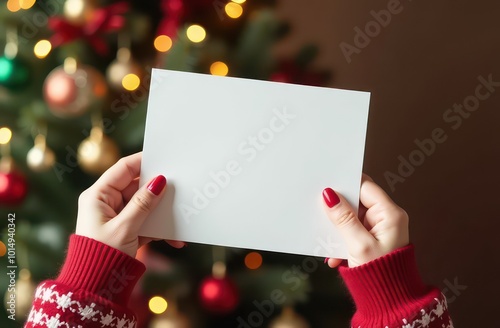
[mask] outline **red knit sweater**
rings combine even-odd
[[[146,269],[142,263],[119,251],[95,240],[80,236],[71,235],[66,261],[57,279],[44,281],[37,288],[32,308],[27,320],[25,327],[64,327],[68,328],[93,327],[133,328],[137,326],[136,318],[127,305],[132,289]],[[421,281],[416,267],[413,246],[410,245],[364,265],[354,268],[341,267],[340,272],[356,304],[357,310],[352,320],[352,327],[399,327],[408,328],[425,327],[449,328],[454,327],[449,317],[445,298],[437,289],[425,286]]]
[[[419,327],[440,328],[453,328],[453,324],[449,315],[445,296],[436,288],[423,285],[416,264],[413,245],[408,245],[373,261],[354,268],[340,267],[340,273],[350,292],[356,305],[357,310],[352,319],[352,327],[390,327],[415,328]]]

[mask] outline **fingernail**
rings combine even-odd
[[[340,199],[336,193],[330,188],[325,188],[323,191],[323,197],[326,204],[329,208],[331,208],[340,203]]]
[[[325,258],[324,262],[325,264],[328,263],[329,258],[327,258],[329,257]]]
[[[166,185],[166,178],[162,175],[160,175],[155,178],[148,184],[147,189],[156,195],[159,195],[165,187]]]

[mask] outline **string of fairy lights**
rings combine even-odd
[[[204,27],[197,24],[193,24],[188,27],[185,32],[188,39],[194,43],[201,43],[206,39],[207,33]],[[247,0],[231,0],[224,7],[225,14],[232,19],[237,19],[242,16],[244,10],[242,4]],[[39,59],[44,59],[49,55],[53,47],[50,40],[42,39],[35,44],[33,50],[35,56]],[[37,0],[9,0],[6,4],[8,11],[15,12],[22,10],[27,10],[33,7]],[[173,41],[168,35],[158,35],[155,39],[153,43],[154,48],[159,52],[164,53],[168,52],[173,46]],[[140,85],[140,78],[137,74],[131,73],[126,75],[122,79],[122,85],[125,90],[130,91],[136,90]],[[210,72],[212,75],[225,76],[229,74],[229,68],[227,64],[220,61],[215,61],[210,67]],[[82,3],[77,1],[70,2],[65,6],[65,10],[70,16],[72,12],[78,12],[82,10],[78,6]]]
[[[143,77],[136,63],[131,59],[130,46],[129,40],[125,46],[122,41],[117,53],[117,58],[108,69],[108,78],[115,88],[121,87],[126,91],[131,92],[137,90],[141,85],[141,80]],[[198,24],[191,24],[181,31],[189,41],[195,44],[202,43],[207,37],[207,32],[205,28]],[[66,0],[63,8],[65,17],[70,18],[77,18],[87,11],[84,0]],[[225,14],[231,19],[239,19],[243,14],[244,10],[242,5],[247,0],[228,0],[224,7]],[[54,47],[50,40],[46,39],[42,39],[37,41],[33,47],[34,56],[38,59],[43,60],[49,55]],[[9,0],[4,4],[8,10],[13,13],[29,10],[36,4],[36,0]],[[155,50],[159,53],[166,53],[171,49],[175,41],[169,36],[164,34],[160,34],[154,39],[153,44]],[[209,72],[213,75],[222,76],[228,76],[230,69],[225,62],[218,60],[210,64]],[[5,54],[12,58],[16,56],[17,52],[17,32],[10,31],[10,42],[8,34],[7,43],[5,49]],[[129,72],[126,72],[122,66],[126,66]],[[11,71],[7,68],[5,71]]]

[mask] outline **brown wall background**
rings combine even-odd
[[[491,327],[498,324],[497,311],[499,291],[499,217],[497,211],[500,180],[498,169],[500,162],[500,87],[486,100],[480,102],[479,109],[473,113],[455,130],[443,120],[443,113],[456,103],[461,104],[466,97],[474,94],[479,75],[487,78],[491,73],[494,81],[500,81],[500,3],[496,1],[445,1],[401,0],[402,10],[360,53],[352,56],[352,62],[348,64],[339,47],[340,42],[353,43],[355,25],[363,29],[367,22],[374,20],[369,11],[386,9],[390,0],[362,1],[315,0],[310,1],[280,0],[278,6],[279,15],[292,23],[292,33],[275,48],[278,55],[294,54],[303,43],[314,42],[320,46],[320,54],[314,63],[316,67],[329,69],[333,72],[332,87],[372,91],[364,170],[370,175],[410,214],[411,222],[410,232],[412,241],[417,247],[417,258],[424,280],[441,288],[450,301],[450,308],[456,327]],[[403,183],[397,183],[393,193],[384,177],[386,171],[397,173],[400,155],[407,159],[410,153],[417,148],[413,140],[429,138],[434,128],[442,128],[448,137]],[[455,281],[468,287],[455,293],[447,286]]]

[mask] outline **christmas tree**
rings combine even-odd
[[[0,275],[0,292],[5,299],[0,308],[0,327],[21,327],[29,308],[36,283],[56,275],[63,260],[68,236],[74,231],[78,196],[122,156],[140,151],[142,147],[151,67],[311,85],[324,85],[329,77],[329,73],[311,70],[309,66],[317,51],[313,45],[304,45],[301,51],[286,58],[273,58],[272,47],[290,32],[287,24],[277,19],[273,1],[257,0],[165,0],[161,1],[9,0],[0,6],[0,61]],[[345,292],[336,279],[335,273],[322,264],[322,259],[193,244],[181,250],[172,249],[163,242],[155,242],[140,250],[138,257],[149,269],[135,290],[132,306],[140,318],[142,327],[316,327],[347,326],[352,310]],[[15,317],[11,315],[9,300],[13,281],[16,289]]]

